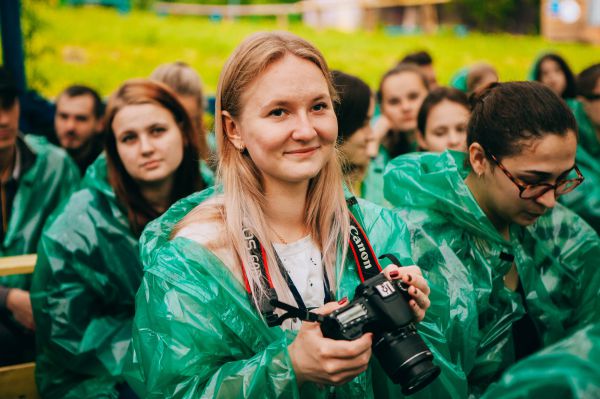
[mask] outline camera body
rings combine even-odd
[[[419,335],[413,322],[414,315],[409,303],[410,298],[407,285],[400,281],[390,281],[381,273],[365,281],[356,288],[354,299],[347,305],[325,316],[321,324],[322,333],[326,337],[338,340],[354,340],[369,332],[373,333],[373,352],[380,362],[382,367],[395,384],[401,384],[403,394],[410,395],[432,382],[440,374],[440,369],[432,363],[433,355]]]

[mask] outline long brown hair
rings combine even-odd
[[[117,197],[126,210],[131,229],[138,236],[148,222],[160,216],[160,212],[153,208],[142,195],[138,185],[127,172],[118,153],[115,135],[112,124],[117,113],[126,106],[144,104],[155,104],[169,111],[173,116],[182,134],[184,143],[183,158],[175,173],[174,185],[170,197],[169,205],[182,198],[206,186],[200,175],[199,154],[199,140],[188,114],[171,90],[162,83],[141,79],[126,81],[111,97],[108,103],[105,122],[105,148],[109,183],[113,188]]]

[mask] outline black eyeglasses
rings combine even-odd
[[[570,179],[561,180],[555,184],[544,183],[532,184],[526,184],[519,179],[513,176],[499,160],[492,154],[485,149],[486,154],[490,157],[503,172],[519,189],[519,197],[523,199],[536,199],[542,196],[550,190],[554,190],[556,197],[560,196],[572,191],[583,182],[584,178],[580,171],[576,165],[572,169],[577,173],[577,177]]]

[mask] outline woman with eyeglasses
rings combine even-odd
[[[432,345],[435,355],[443,369],[441,378],[425,390],[427,397],[457,397],[478,396],[512,363],[571,334],[577,329],[600,319],[600,274],[598,270],[600,255],[600,237],[579,216],[557,203],[557,198],[575,189],[584,179],[575,162],[578,137],[575,119],[563,101],[547,87],[537,82],[495,83],[472,98],[473,108],[467,136],[468,154],[457,152],[410,154],[394,159],[385,173],[385,196],[409,224],[413,254],[431,285],[431,306],[420,329]],[[582,345],[594,346],[600,343],[581,341]]]

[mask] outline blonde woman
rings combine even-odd
[[[232,54],[222,71],[218,85],[216,130],[220,160],[216,188],[191,196],[177,204],[147,229],[140,242],[146,271],[136,303],[132,361],[128,378],[133,388],[144,397],[326,397],[333,391],[340,397],[373,397],[369,365],[373,335],[367,334],[353,341],[336,341],[323,337],[319,324],[292,320],[270,328],[265,319],[265,299],[274,293],[281,302],[326,314],[346,303],[360,281],[355,264],[348,251],[352,216],[364,230],[376,254],[394,254],[404,265],[411,265],[407,229],[401,220],[388,211],[366,202],[346,199],[336,149],[337,123],[333,107],[335,94],[325,60],[318,50],[306,41],[287,32],[258,33],[245,40]],[[388,266],[385,271],[388,278],[401,278],[410,284],[411,304],[416,320],[422,319],[429,304],[429,289],[417,266]],[[253,257],[252,245],[257,242],[265,252]],[[265,280],[259,268],[268,269]]]

